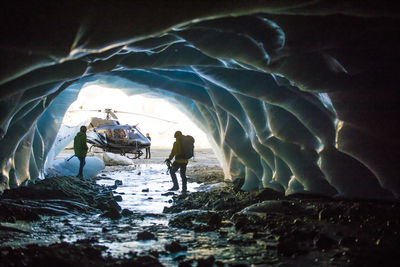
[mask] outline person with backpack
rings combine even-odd
[[[187,184],[186,169],[189,159],[193,156],[194,142],[194,138],[190,136],[184,136],[181,131],[175,131],[174,137],[176,140],[173,145],[169,158],[164,161],[169,165],[171,164],[171,160],[175,157],[175,159],[171,166],[170,173],[171,178],[174,186],[167,191],[174,191],[179,190],[179,186],[175,172],[176,173],[180,168],[180,174],[182,181],[182,192],[187,192]]]
[[[77,176],[77,177],[82,178],[83,178],[83,168],[85,164],[85,159],[88,149],[87,142],[86,144],[87,139],[86,134],[87,129],[84,125],[80,127],[80,132],[78,132],[74,139],[74,150],[75,156],[79,159],[80,163],[79,172]]]

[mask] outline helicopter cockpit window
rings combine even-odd
[[[128,136],[133,139],[136,139],[141,137],[138,135],[138,131],[136,129],[132,128],[128,130],[127,129]]]
[[[114,132],[114,138],[118,139],[122,139],[126,138],[126,134],[124,130],[122,129],[115,129]]]
[[[108,129],[106,132],[107,138],[112,138],[112,134],[111,130]]]

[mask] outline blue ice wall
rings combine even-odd
[[[400,185],[395,167],[399,162],[399,146],[396,130],[399,111],[390,96],[397,88],[397,63],[390,55],[398,45],[389,38],[395,35],[391,22],[397,18],[388,11],[365,6],[360,8],[350,3],[344,7],[330,8],[314,3],[307,6],[265,3],[250,1],[240,4],[235,1],[230,5],[198,6],[182,7],[173,5],[151,10],[133,3],[127,3],[122,7],[118,5],[82,3],[86,8],[79,9],[63,7],[58,21],[46,13],[28,26],[16,23],[7,23],[8,15],[2,25],[10,25],[14,38],[8,38],[9,45],[0,47],[5,72],[0,72],[0,160],[1,168],[0,189],[18,186],[27,180],[39,178],[46,159],[55,139],[65,112],[84,85],[97,84],[120,89],[129,95],[146,94],[166,99],[190,116],[195,123],[206,132],[228,179],[241,181],[243,191],[267,187],[290,194],[303,193],[368,198],[384,198],[399,197]],[[83,10],[94,10],[89,17]],[[18,12],[30,12],[28,7]]]

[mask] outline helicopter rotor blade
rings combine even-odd
[[[111,117],[117,120],[118,120],[118,118],[115,114],[115,113],[111,111],[110,113]]]
[[[71,110],[67,112],[73,112],[71,113],[76,112],[104,112],[101,110]]]
[[[164,121],[170,123],[178,124],[178,122],[168,120],[164,119],[158,118],[157,117],[143,114],[131,112],[118,111],[114,110],[115,113],[122,113],[136,115],[140,116],[147,117],[158,120]]]

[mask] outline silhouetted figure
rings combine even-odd
[[[175,191],[179,189],[179,185],[177,179],[176,174],[175,174],[178,169],[180,169],[180,174],[182,181],[182,192],[186,192],[187,191],[187,187],[186,168],[188,163],[188,159],[184,158],[183,155],[183,150],[181,144],[181,139],[183,136],[181,131],[176,131],[174,135],[176,139],[168,159],[166,159],[167,164],[171,162],[171,161],[175,156],[175,160],[172,164],[170,171],[170,175],[172,179],[173,185],[174,186],[168,190],[171,191]]]
[[[79,172],[77,176],[77,177],[82,178],[83,178],[83,168],[85,164],[85,159],[88,149],[87,142],[86,144],[87,138],[86,133],[87,129],[84,125],[80,127],[80,132],[78,132],[74,139],[74,150],[75,156],[79,158],[80,163]]]
[[[151,157],[150,147],[151,145],[148,147],[147,146],[145,151],[146,151],[145,159],[150,159]],[[151,141],[151,137],[150,137],[149,133],[146,133],[146,137],[150,140],[148,141]]]

